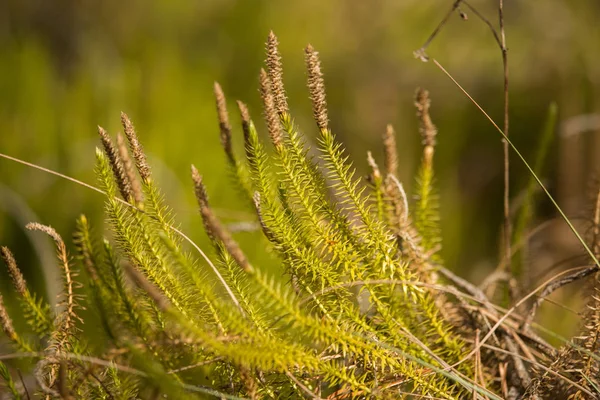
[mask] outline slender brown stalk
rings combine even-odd
[[[195,166],[191,165],[192,177],[194,183],[196,196],[205,227],[206,231],[210,237],[214,240],[221,242],[226,249],[231,255],[238,265],[246,272],[252,272],[253,268],[237,243],[230,234],[223,226],[213,212],[209,205],[207,193],[201,176]]]
[[[75,328],[75,319],[80,319],[75,312],[75,290],[74,276],[69,263],[69,259],[64,241],[54,228],[37,223],[30,223],[26,225],[26,229],[44,232],[54,240],[57,248],[57,256],[61,264],[65,280],[65,304],[66,308],[62,315],[63,315],[62,324],[61,328],[63,333],[68,334]]]
[[[547,284],[540,293],[539,296],[532,306],[523,324],[523,330],[526,331],[533,320],[539,307],[544,302],[545,298],[555,291],[568,284],[586,277],[599,271],[598,266],[594,265],[582,269],[559,279],[557,279]]]
[[[503,208],[504,214],[504,235],[505,267],[506,271],[511,271],[511,245],[512,229],[510,215],[510,173],[509,144],[507,140],[503,138],[504,176],[504,197],[503,195],[504,204]],[[503,132],[509,138],[509,79],[508,56],[508,50],[506,46],[506,39],[504,21],[504,15],[503,0],[499,0],[499,20],[500,28],[501,48],[503,65],[504,81],[504,119]]]
[[[414,56],[424,61],[430,60],[426,53],[428,47],[448,21],[451,15],[457,10],[463,19],[466,19],[464,14],[459,7],[463,3],[481,20],[489,27],[502,53],[504,86],[504,94],[503,98],[504,110],[504,115],[503,132],[508,138],[509,132],[509,80],[508,53],[506,44],[506,40],[504,20],[504,5],[503,0],[499,0],[499,34],[489,20],[474,7],[465,0],[455,0],[450,9],[432,33],[421,47],[414,52]],[[510,215],[510,164],[509,155],[510,145],[507,138],[502,139],[503,147],[503,230],[503,256],[506,260],[500,264],[505,271],[511,272],[511,243],[512,229]]]
[[[600,188],[597,192],[594,210],[592,232],[592,237],[591,244],[592,250],[596,256],[596,257],[600,257]]]
[[[131,264],[127,262],[123,264],[123,269],[136,285],[146,293],[154,302],[159,309],[165,312],[169,311],[171,307],[171,304],[165,296],[144,274]]]
[[[460,5],[463,0],[455,0],[453,4],[442,20],[437,26],[427,39],[423,45],[417,50],[413,53],[415,57],[425,62],[429,60],[429,58],[426,53],[428,47],[448,21],[451,15],[458,9]]]
[[[600,262],[576,228],[541,180],[536,174],[532,167],[511,140],[504,133],[498,125],[483,108],[458,82],[436,59],[432,59],[433,63],[446,75],[473,104],[494,127],[507,142],[514,152],[523,163],[530,174],[532,175],[536,182],[558,212],[578,241],[592,260],[594,264],[600,268]]]

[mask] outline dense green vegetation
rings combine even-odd
[[[55,309],[30,291],[9,248],[1,248],[31,335],[17,330],[1,301],[0,320],[3,330],[19,352],[10,358],[33,359],[37,390],[46,398],[190,398],[213,396],[225,398],[352,397],[397,398],[419,396],[434,398],[550,398],[558,393],[564,398],[592,398],[598,395],[600,307],[598,295],[589,295],[586,325],[577,339],[565,340],[560,352],[536,334],[531,325],[537,304],[526,314],[517,311],[527,297],[507,311],[494,305],[483,291],[446,270],[439,253],[441,240],[433,166],[437,132],[431,118],[429,93],[419,88],[415,100],[424,150],[417,177],[416,202],[411,204],[397,175],[398,159],[394,129],[389,126],[383,138],[384,169],[368,154],[371,172],[364,186],[331,130],[320,58],[310,44],[305,51],[309,91],[318,132],[318,155],[312,156],[290,113],[283,81],[283,70],[276,37],[271,32],[267,42],[267,71],[261,70],[259,82],[263,113],[273,151],[261,140],[245,104],[238,101],[245,152],[241,159],[233,147],[234,135],[221,85],[214,85],[221,139],[234,185],[254,211],[262,239],[256,241],[270,253],[271,269],[251,260],[209,204],[207,187],[197,168],[192,166],[192,179],[205,230],[214,248],[209,257],[175,226],[175,217],[164,202],[133,124],[125,113],[120,115],[125,137],[117,134],[116,143],[102,127],[98,128],[103,150],[96,150],[96,173],[105,201],[106,218],[113,240],[96,238],[85,216],[78,218],[74,241],[78,263],[72,262],[62,237],[52,227],[32,222],[26,228],[48,234],[55,242],[63,283],[60,306]],[[571,281],[597,273],[597,234],[589,245],[582,242],[595,264],[567,276]],[[1,365],[5,388],[18,400],[25,395],[4,364]],[[559,278],[543,288],[544,296],[567,282]],[[84,308],[95,314],[83,321]],[[595,217],[594,232],[600,231],[600,221]],[[90,322],[102,331],[90,330]]]
[[[8,28],[1,32],[0,127],[13,135],[3,135],[0,195],[5,224],[0,225],[6,276],[0,289],[0,324],[9,341],[0,351],[0,389],[9,398],[374,398],[593,399],[600,395],[598,260],[600,252],[600,196],[594,180],[596,136],[583,134],[600,128],[594,109],[597,92],[597,54],[586,50],[595,43],[594,5],[557,2],[501,6],[500,26],[496,28],[495,11],[458,1],[440,8],[409,1],[400,6],[384,1],[365,8],[336,1],[272,6],[266,2],[205,2],[196,9],[184,2],[148,3],[140,13],[133,2],[114,11],[115,4],[72,5],[46,25],[34,22],[53,8],[8,0],[4,5]],[[319,43],[327,75],[327,97],[318,53],[310,45],[305,48],[305,69],[293,48],[309,39],[298,31],[305,20],[331,42]],[[282,33],[286,65],[286,89],[278,39],[269,34],[266,64],[255,85],[265,20]],[[95,150],[96,187],[83,187],[93,181],[91,128],[99,121],[110,129],[98,128],[102,150]],[[249,102],[230,102],[217,82],[212,100],[207,82],[218,79],[229,94]],[[138,129],[121,113],[122,132],[114,136],[120,109],[129,110]],[[416,82],[426,81],[433,93],[420,89],[411,97]],[[192,163],[191,184],[178,180]],[[195,197],[201,220],[189,203]],[[471,276],[474,285],[451,272]],[[295,15],[287,21],[270,16]],[[311,104],[314,122],[306,119]]]

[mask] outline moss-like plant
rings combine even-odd
[[[318,54],[310,45],[306,49],[308,86],[318,133],[318,160],[311,157],[288,107],[276,37],[271,32],[267,42],[267,69],[260,72],[260,91],[270,144],[263,142],[244,103],[238,102],[245,148],[242,158],[233,151],[233,132],[221,86],[214,84],[222,145],[237,186],[252,207],[277,267],[254,264],[213,211],[201,173],[192,165],[192,180],[203,224],[214,248],[210,258],[175,226],[175,220],[156,185],[134,127],[126,114],[121,115],[126,140],[118,134],[116,143],[99,127],[103,150],[96,151],[96,174],[106,198],[106,213],[113,240],[99,240],[83,215],[78,221],[73,244],[77,262],[87,276],[83,289],[63,239],[52,228],[34,223],[28,227],[48,234],[56,244],[64,283],[62,303],[56,310],[30,293],[9,249],[1,249],[35,341],[15,330],[0,297],[0,323],[22,356],[34,359],[37,390],[44,398],[78,399],[191,398],[435,398],[452,399],[551,398],[556,391],[573,398],[593,398],[600,395],[598,374],[600,318],[597,289],[590,297],[589,316],[582,339],[570,342],[559,352],[536,335],[531,325],[532,314],[521,316],[493,305],[482,291],[445,269],[440,254],[441,240],[433,166],[437,130],[431,120],[429,92],[419,89],[415,100],[424,145],[415,201],[412,205],[397,177],[398,164],[393,127],[388,127],[383,139],[385,158],[383,171],[369,153],[371,173],[367,182],[361,182],[329,126],[324,83]],[[96,312],[102,331],[90,337],[82,329],[81,310],[83,306]],[[29,395],[0,362],[0,376],[14,399]]]

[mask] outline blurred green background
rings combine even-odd
[[[189,166],[193,162],[204,175],[214,205],[228,222],[251,221],[248,210],[241,207],[237,193],[231,186],[220,145],[212,89],[213,81],[220,81],[227,95],[233,120],[237,123],[234,100],[247,102],[256,121],[260,115],[257,77],[264,58],[263,44],[271,28],[279,37],[290,107],[309,138],[316,137],[305,82],[303,47],[310,42],[320,52],[326,81],[331,125],[338,138],[344,142],[360,173],[366,174],[366,149],[382,160],[380,138],[388,122],[397,129],[402,179],[407,188],[412,188],[421,148],[412,96],[418,85],[431,90],[433,119],[438,128],[437,179],[441,195],[444,241],[443,253],[450,268],[479,283],[497,265],[502,209],[502,156],[500,136],[459,90],[431,63],[423,63],[412,57],[451,6],[451,0],[294,0],[282,1],[252,0],[145,1],[5,0],[0,2],[0,152],[32,162],[93,184],[94,147],[98,145],[96,126],[101,125],[114,135],[120,129],[119,112],[124,111],[133,119],[156,176],[184,231],[206,246],[190,185]],[[598,163],[599,142],[593,112],[599,112],[600,72],[600,2],[592,0],[507,1],[506,26],[510,68],[511,136],[528,159],[533,160],[549,103],[558,102],[560,123],[572,131],[559,128],[542,176],[571,216],[586,215],[587,194]],[[24,233],[23,224],[32,220],[51,225],[69,239],[77,214],[87,213],[99,234],[102,229],[102,195],[42,172],[2,159],[0,165],[0,243],[12,247],[30,283],[43,287],[42,268],[54,272],[53,249],[46,237]],[[502,57],[487,26],[465,8],[467,22],[455,14],[427,52],[441,62],[499,123],[502,119]],[[558,222],[534,237],[530,254],[538,275],[581,251]],[[513,156],[511,189],[516,206],[529,176],[520,162]],[[496,24],[497,12],[495,1],[472,0],[472,4]],[[557,215],[542,199],[537,223]],[[252,255],[251,234],[241,235]],[[237,129],[236,144],[241,151],[241,129]],[[563,303],[577,302],[569,297]]]

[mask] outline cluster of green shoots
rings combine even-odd
[[[191,175],[202,220],[214,249],[208,256],[176,227],[172,213],[164,203],[131,120],[122,113],[123,134],[113,139],[99,127],[103,150],[96,151],[96,173],[105,198],[106,220],[112,232],[112,240],[97,238],[83,215],[77,222],[72,260],[60,235],[50,227],[34,223],[27,228],[47,233],[56,243],[64,285],[61,304],[54,309],[29,290],[10,250],[1,248],[30,330],[27,334],[18,332],[0,300],[0,323],[21,358],[31,359],[36,384],[25,385],[1,362],[0,374],[12,399],[25,399],[36,394],[47,399],[340,398],[423,398],[448,399],[557,398],[590,399],[600,395],[598,373],[599,364],[600,296],[590,296],[587,322],[578,340],[566,340],[563,349],[556,349],[538,336],[532,313],[521,313],[524,300],[507,310],[493,304],[482,290],[447,271],[440,256],[441,240],[433,167],[437,130],[430,117],[429,92],[418,89],[415,100],[423,146],[415,196],[408,196],[397,177],[398,165],[395,134],[390,125],[383,136],[383,168],[368,154],[371,171],[367,181],[360,180],[329,126],[324,82],[317,52],[309,45],[305,52],[309,91],[318,133],[318,156],[312,156],[288,108],[276,36],[268,36],[266,70],[261,70],[259,82],[268,141],[259,134],[244,103],[238,102],[245,153],[239,156],[233,149],[233,131],[221,86],[214,84],[221,140],[237,188],[254,212],[259,229],[255,243],[270,250],[272,266],[254,264],[212,209],[201,174],[193,165]],[[95,312],[102,328],[91,339],[80,316],[84,307]]]

